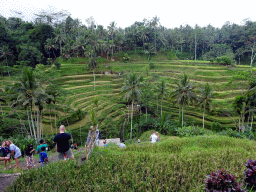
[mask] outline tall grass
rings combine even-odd
[[[128,145],[125,150],[114,146],[107,148],[97,148],[88,163],[81,165],[76,162],[60,162],[55,164],[51,164],[40,170],[31,170],[26,174],[22,175],[8,191],[108,191],[194,191],[203,190],[205,175],[222,168],[230,170],[232,174],[242,181],[243,177],[244,163],[250,158],[255,159],[256,143],[251,141],[214,135],[216,136],[203,136],[183,138],[169,137],[161,137],[161,143],[150,144],[148,141],[137,144]],[[146,141],[151,132],[142,135],[141,140]]]

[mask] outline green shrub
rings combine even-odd
[[[171,51],[170,51],[167,57],[168,60],[177,60],[178,59],[175,53]]]
[[[185,137],[194,136],[202,135],[206,134],[206,130],[203,128],[193,126],[189,126],[187,127],[177,128],[176,131],[176,135],[181,137]]]
[[[215,132],[218,132],[222,130],[222,127],[220,123],[218,122],[213,122],[211,125],[211,130]]]
[[[59,70],[61,66],[62,65],[58,62],[54,62],[55,67],[56,65],[57,70]]]
[[[150,69],[154,69],[155,67],[155,66],[154,62],[150,61],[149,62],[149,67]]]
[[[229,57],[225,55],[223,56],[221,56],[216,58],[216,62],[220,64],[231,65],[232,63],[232,59]]]

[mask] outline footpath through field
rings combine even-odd
[[[4,173],[0,173],[0,192],[2,192],[6,190],[9,186],[13,184],[13,182],[22,174],[20,173],[8,174]],[[38,155],[39,154],[35,155],[34,156],[35,163],[33,168],[36,168],[41,167],[41,163],[39,161]],[[120,138],[116,138],[112,139],[106,139],[107,143],[114,143],[117,145],[121,144],[120,143]],[[49,157],[49,163],[53,163],[58,161],[58,155],[56,154]],[[72,150],[73,154],[75,154],[79,152],[87,150],[85,148],[81,148],[77,150]],[[27,168],[26,162],[21,162],[23,163],[20,163],[21,168],[26,170]],[[102,147],[103,145],[103,139],[99,140],[99,147]]]

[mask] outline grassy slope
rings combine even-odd
[[[242,180],[245,167],[244,164],[249,158],[256,159],[256,145],[255,141],[251,141],[214,135],[210,136],[203,136],[184,138],[161,136],[161,143],[150,144],[148,140],[152,131],[148,131],[141,136],[141,143],[127,145],[126,149],[121,149],[112,145],[107,148],[96,148],[91,158],[86,164],[82,165],[76,162],[61,162],[49,165],[43,169],[39,170],[31,170],[20,177],[9,191],[46,191],[44,190],[61,191],[126,191],[203,191],[205,175],[222,168],[230,171],[237,178]]]
[[[60,72],[63,76],[55,80],[62,88],[66,90],[65,103],[59,103],[60,107],[67,104],[73,110],[81,109],[84,111],[88,111],[93,106],[92,101],[95,96],[98,96],[100,100],[99,104],[105,104],[101,109],[100,114],[106,114],[107,117],[112,117],[116,120],[120,118],[122,114],[118,111],[126,111],[125,106],[120,105],[116,107],[116,111],[108,111],[108,106],[118,103],[119,98],[118,94],[121,90],[122,76],[118,76],[117,74],[109,74],[104,76],[100,73],[104,71],[108,71],[104,64],[100,64],[97,72],[96,73],[96,90],[94,91],[93,77],[92,72],[87,70],[85,64],[74,64],[66,63],[61,65]],[[216,97],[213,101],[213,108],[216,109],[220,108],[228,110],[235,96],[242,93],[247,85],[245,81],[231,81],[232,77],[236,71],[249,69],[245,66],[238,66],[229,70],[226,66],[210,65],[207,63],[198,61],[198,63],[194,64],[190,61],[171,61],[165,60],[155,62],[155,68],[148,73],[152,75],[159,75],[160,79],[165,79],[169,86],[169,91],[173,86],[173,82],[184,73],[189,74],[191,81],[197,86],[203,85],[206,81],[211,84],[216,92]],[[117,73],[122,71],[126,73],[132,70],[139,73],[143,72],[148,63],[144,62],[120,63],[120,64],[115,62],[108,64],[112,70]],[[208,114],[206,117],[206,126],[209,127],[213,121],[218,121],[226,127],[234,127],[234,122],[228,117],[224,117],[212,116]],[[194,119],[195,123],[201,125],[202,120],[202,112],[200,108],[188,107],[185,112],[186,117]],[[163,103],[163,110],[172,114],[174,119],[177,119],[179,111],[176,106],[172,107],[166,98]],[[89,115],[86,115],[84,119],[70,126],[71,129],[76,129],[89,123]],[[44,133],[51,133],[50,123],[49,118],[46,113],[44,121]],[[151,101],[152,109],[156,109],[156,101]],[[3,104],[3,110],[7,112],[11,109],[7,106]],[[12,83],[9,79],[5,78],[0,81],[5,82]],[[66,114],[61,111],[58,111],[58,116],[62,116]],[[0,88],[4,86],[1,82]],[[105,117],[101,117],[104,122]]]

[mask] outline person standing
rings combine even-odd
[[[36,150],[32,148],[34,147],[33,146],[32,144],[28,144],[27,148],[25,149],[26,159],[27,167],[28,169],[32,168],[32,166],[34,165],[33,152]]]
[[[40,159],[42,167],[44,167],[47,162],[48,164],[48,157],[46,151],[45,153],[46,149],[45,147],[42,147],[41,150],[40,154],[39,152],[40,158]]]
[[[2,143],[2,148],[1,146],[2,155],[4,162],[4,170],[6,170],[6,166],[8,160],[9,162],[9,167],[11,170],[11,163],[10,154],[11,156],[10,151],[5,141],[3,142]]]
[[[61,125],[59,129],[59,134],[57,134],[54,138],[53,142],[57,144],[57,148],[58,156],[59,159],[64,160],[65,155],[69,158],[74,159],[74,157],[70,148],[69,141],[70,139],[71,141],[71,135],[67,133],[65,133],[65,126],[63,125]]]
[[[40,152],[42,152],[42,147],[45,147],[45,152],[47,155],[48,145],[44,142],[43,138],[41,141],[40,139],[40,145],[37,147],[36,152],[37,153],[39,154],[39,160],[40,158]]]
[[[6,141],[8,147],[9,147],[10,152],[13,154],[14,159],[16,163],[16,167],[19,167],[20,169],[19,162],[19,158],[22,156],[21,153],[20,149],[9,140]]]
[[[151,143],[155,143],[156,142],[158,137],[157,136],[155,131],[150,137],[151,141]]]

